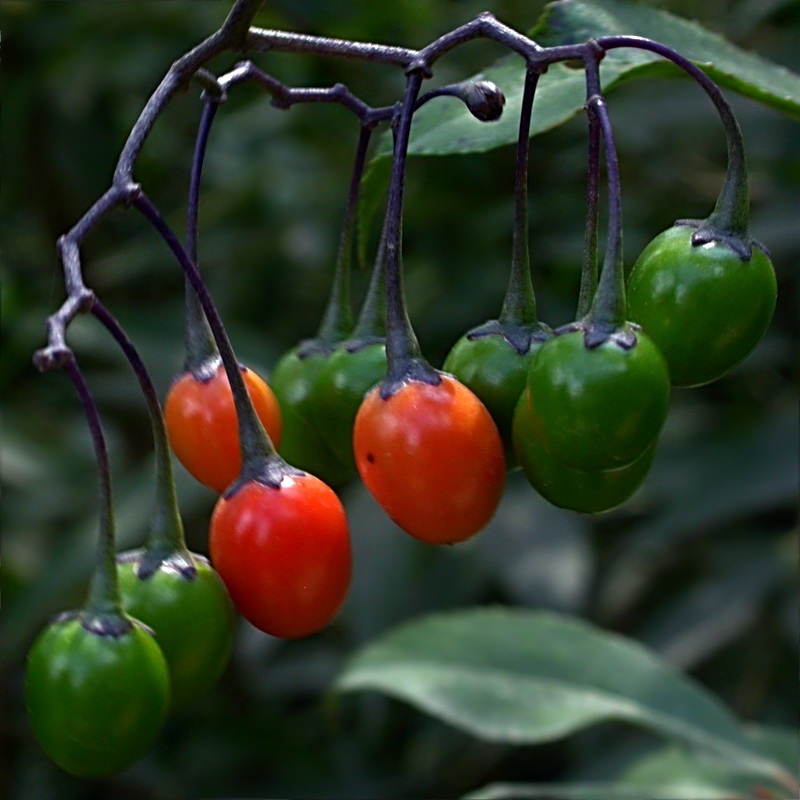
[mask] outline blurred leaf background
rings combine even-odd
[[[306,798],[457,797],[491,782],[602,784],[649,751],[659,758],[659,739],[621,724],[605,724],[555,744],[520,749],[477,741],[390,699],[364,694],[327,705],[324,694],[349,653],[395,624],[425,613],[490,603],[566,612],[641,641],[709,687],[742,718],[763,724],[797,725],[797,441],[800,136],[796,122],[728,91],[745,135],[751,173],[752,233],[770,247],[779,280],[779,306],[765,342],[731,376],[702,389],[677,390],[653,471],[637,495],[616,512],[594,518],[557,510],[538,498],[518,473],[511,475],[500,511],[485,533],[459,548],[430,549],[394,528],[358,483],[344,489],[355,548],[355,581],[344,612],[330,629],[305,641],[281,642],[241,624],[233,660],[218,689],[170,722],[149,756],[112,781],[90,782],[68,778],[43,756],[25,719],[22,681],[25,650],[50,614],[82,602],[96,528],[96,481],[89,435],[68,381],[60,373],[36,374],[30,354],[44,343],[44,323],[65,294],[53,244],[108,186],[117,155],[142,105],[173,60],[220,25],[228,2],[0,3],[4,38],[2,235],[3,551],[0,668],[0,794],[18,800],[98,798],[279,797]],[[222,108],[210,142],[200,214],[201,263],[241,360],[267,374],[281,353],[316,328],[330,279],[357,125],[342,109],[319,106],[277,111],[255,87],[243,87]],[[410,312],[424,350],[436,365],[464,330],[498,313],[510,258],[513,148],[505,147],[482,154],[410,160],[404,249]],[[725,150],[718,119],[704,95],[687,81],[655,79],[630,83],[609,98],[621,160],[627,261],[675,218],[707,215],[723,179]],[[104,221],[83,246],[87,279],[135,340],[162,394],[182,363],[182,276],[163,245],[135,213],[118,212]],[[585,125],[580,117],[532,142],[530,187],[532,260],[542,319],[554,326],[570,320],[577,295],[584,209]],[[153,463],[145,410],[132,376],[108,338],[91,319],[79,319],[69,335],[101,407],[110,446],[122,549],[142,540],[152,493]],[[488,8],[519,31],[533,27],[542,2],[411,0],[402,4],[275,0],[256,17],[260,26],[418,47]],[[693,18],[781,65],[800,71],[800,5],[784,0],[676,0],[651,4]],[[171,103],[143,150],[135,175],[178,231],[184,224],[186,184],[200,102],[192,89]],[[398,99],[403,79],[398,69],[276,53],[254,60],[290,85],[346,84],[373,105]],[[207,553],[206,529],[215,497],[178,468],[179,491],[191,549]],[[437,66],[435,84],[464,79],[502,55],[496,45],[479,41],[453,52]],[[209,65],[221,73],[238,59],[226,55]]]

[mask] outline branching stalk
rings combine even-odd
[[[695,243],[721,237],[748,258],[751,244],[745,240],[748,211],[747,183],[741,134],[731,110],[720,90],[699,68],[666,46],[640,37],[608,37],[579,44],[543,47],[485,13],[418,50],[254,28],[251,22],[264,0],[237,0],[220,29],[174,62],[146,103],[119,156],[111,187],[58,243],[68,295],[60,309],[48,319],[48,344],[34,356],[40,369],[64,367],[72,356],[65,342],[65,330],[76,314],[90,311],[95,297],[83,281],[79,243],[112,208],[135,205],[161,233],[186,271],[226,367],[249,444],[242,442],[243,453],[275,453],[253,410],[221,322],[196,267],[196,216],[189,220],[188,254],[133,179],[133,169],[146,139],[168,101],[192,79],[201,83],[209,100],[206,118],[209,126],[215,104],[224,101],[229,87],[253,79],[269,91],[276,106],[286,108],[298,102],[336,102],[356,113],[363,127],[394,118],[396,108],[371,109],[341,84],[325,89],[291,89],[246,61],[219,79],[205,69],[207,61],[224,52],[282,51],[357,59],[403,67],[409,77],[397,128],[397,144],[380,257],[386,257],[388,324],[397,334],[390,348],[389,365],[421,360],[405,309],[402,291],[400,242],[404,169],[413,110],[434,96],[459,93],[459,89],[437,90],[419,98],[421,80],[431,76],[434,63],[456,47],[479,38],[492,40],[525,58],[531,84],[551,63],[580,59],[587,67],[588,108],[590,121],[590,177],[584,267],[580,304],[583,311],[592,288],[596,245],[595,155],[599,129],[605,144],[609,191],[609,244],[597,291],[589,315],[598,327],[610,327],[624,320],[624,292],[622,275],[619,178],[610,125],[596,74],[597,63],[606,51],[624,46],[648,50],[672,61],[698,81],[716,105],[726,130],[729,160],[728,176],[714,212],[692,236]],[[496,104],[479,110],[463,95],[474,114],[496,114]],[[515,257],[524,273],[520,234],[515,239]],[[197,165],[193,193],[200,177]],[[517,217],[523,208],[518,196]],[[535,308],[527,298],[528,311]]]
[[[199,79],[208,95],[222,102],[228,87],[249,79],[260,81],[273,95],[277,105],[287,107],[296,102],[336,101],[361,115],[362,122],[390,119],[395,109],[374,109],[372,118],[366,115],[365,106],[342,85],[326,89],[290,89],[246,62],[219,80],[203,68],[210,59],[226,51],[284,52],[307,53],[395,65],[428,78],[435,62],[452,49],[476,38],[488,38],[524,56],[529,68],[543,73],[550,64],[566,60],[584,60],[600,46],[603,50],[632,46],[658,53],[682,67],[702,85],[717,106],[726,128],[732,167],[712,221],[734,232],[746,223],[746,182],[741,135],[729,107],[721,93],[703,72],[669,48],[641,37],[610,37],[581,44],[544,48],[485,13],[418,50],[248,27],[264,0],[237,0],[222,27],[174,63],[146,104],[132,129],[118,160],[111,188],[91,207],[71,231],[58,241],[68,295],[62,307],[48,319],[48,346],[36,354],[35,361],[42,370],[61,366],[70,349],[64,343],[64,331],[76,314],[88,310],[93,296],[83,283],[78,245],[88,233],[112,208],[133,205],[141,188],[133,180],[133,169],[147,137],[166,104],[189,80]],[[725,208],[733,208],[726,219]]]
[[[133,169],[146,139],[166,104],[194,75],[202,67],[215,56],[227,51],[243,51],[247,45],[249,28],[255,15],[263,4],[265,0],[237,0],[221,28],[174,63],[149,99],[131,131],[118,160],[113,181],[115,186],[126,188],[133,184]]]

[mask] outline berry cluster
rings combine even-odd
[[[290,89],[246,61],[218,79],[203,70],[204,104],[191,175],[186,242],[180,241],[130,174],[141,144],[165,101],[221,49],[242,49],[242,21],[257,4],[239,0],[222,30],[175,64],[143,114],[123,152],[113,186],[59,243],[70,296],[48,323],[49,343],[35,358],[40,369],[63,368],[74,382],[90,424],[101,478],[101,513],[97,563],[85,607],[53,619],[31,648],[27,674],[28,709],[33,727],[45,751],[66,770],[80,776],[108,775],[134,761],[151,745],[169,709],[196,699],[218,679],[230,654],[236,611],[266,634],[287,638],[307,637],[328,625],[344,604],[351,578],[351,547],[346,514],[335,489],[357,476],[399,528],[425,543],[454,545],[482,531],[500,502],[507,470],[519,465],[536,491],[556,505],[584,513],[600,513],[623,503],[645,479],[666,417],[671,385],[696,386],[717,379],[743,360],[764,334],[775,305],[775,276],[766,253],[747,233],[747,185],[740,131],[719,89],[692,64],[659,43],[633,37],[611,37],[569,47],[542,48],[485,14],[418,52],[318,39],[318,51],[403,63],[408,78],[401,104],[373,109],[340,85],[324,89]],[[330,299],[317,334],[288,352],[274,368],[271,387],[239,362],[198,269],[197,222],[202,167],[212,122],[229,89],[246,81],[258,83],[281,109],[303,102],[336,102],[354,113],[359,123],[359,138]],[[508,289],[499,316],[473,329],[456,342],[440,371],[425,361],[405,309],[401,234],[407,149],[414,115],[419,106],[443,95],[458,98],[479,121],[495,121],[503,111],[504,93],[488,81],[468,81],[419,94],[435,60],[450,48],[479,35],[492,37],[524,56],[527,66],[517,145],[514,240]],[[669,59],[697,79],[720,111],[728,139],[729,173],[716,207],[707,220],[680,221],[647,246],[625,282],[621,245],[621,191],[611,126],[597,67],[606,50],[639,46]],[[528,253],[527,174],[531,116],[538,81],[550,63],[577,59],[585,65],[589,130],[589,192],[583,277],[575,321],[554,330],[538,320]],[[83,282],[78,244],[103,215],[119,205],[133,206],[155,227],[184,269],[187,282],[186,363],[172,384],[162,411],[144,366],[120,326]],[[152,421],[158,469],[156,500],[148,540],[141,550],[116,555],[109,464],[98,413],[64,333],[77,313],[91,313],[112,334],[138,376]],[[390,122],[394,139],[392,172],[382,232],[370,285],[355,324],[350,314],[349,281],[359,189],[373,130]],[[197,480],[220,494],[210,521],[209,560],[187,551],[174,489],[170,449]],[[597,236],[601,151],[607,173],[608,237],[602,269],[598,269]],[[274,44],[292,42],[291,35],[273,32]],[[314,47],[313,37],[302,37],[302,50]]]

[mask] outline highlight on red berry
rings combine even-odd
[[[218,500],[212,516],[209,539],[212,563],[226,585],[236,608],[255,627],[268,634],[284,638],[299,638],[315,633],[330,623],[344,603],[351,580],[351,549],[348,525],[344,509],[335,492],[309,473],[284,474],[277,487],[251,479]]]

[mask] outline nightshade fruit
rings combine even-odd
[[[629,318],[640,325],[661,350],[668,364],[672,383],[677,386],[688,387],[706,384],[724,375],[746,358],[766,332],[776,304],[776,278],[770,259],[759,247],[753,245],[750,260],[744,260],[724,242],[715,241],[693,246],[691,239],[695,229],[689,226],[675,226],[658,235],[642,252],[631,271],[627,287]]]

